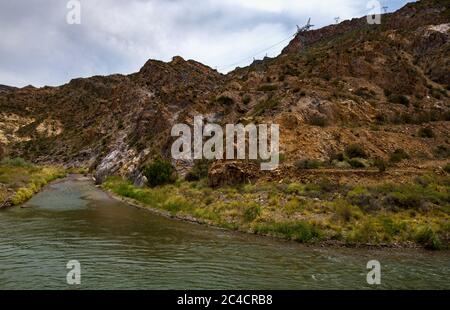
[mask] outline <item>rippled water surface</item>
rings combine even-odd
[[[89,180],[72,177],[64,181],[53,184],[29,201],[24,207],[0,211],[0,289],[73,289],[66,282],[66,265],[69,260],[78,260],[81,264],[81,289],[309,289],[370,288],[366,282],[366,265],[369,260],[378,259],[382,265],[382,288],[399,288],[408,289],[427,288],[450,289],[450,252],[429,252],[417,250],[372,250],[305,247],[299,244],[214,229],[198,225],[170,220],[143,210],[133,208],[111,199],[103,192],[95,188]]]

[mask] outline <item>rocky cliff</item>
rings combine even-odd
[[[225,75],[197,62],[176,57],[169,63],[149,59],[139,72],[129,75],[98,76],[73,80],[63,86],[36,88],[29,86],[21,89],[0,85],[0,142],[5,145],[11,155],[18,155],[37,162],[63,163],[68,166],[89,166],[100,181],[110,174],[119,173],[140,182],[142,165],[158,156],[170,158],[170,130],[174,123],[192,123],[193,117],[200,114],[217,123],[278,123],[281,127],[282,166],[288,166],[302,158],[327,160],[350,144],[355,143],[362,145],[370,157],[386,158],[397,149],[405,150],[411,157],[402,164],[408,166],[440,165],[440,160],[448,158],[450,121],[450,31],[450,1],[423,0],[406,6],[395,13],[383,15],[381,25],[369,25],[364,17],[300,34],[275,58],[268,58]],[[190,169],[192,162],[173,162],[182,174]],[[429,128],[433,134],[427,137],[419,133],[422,128]],[[437,148],[444,151],[437,155]]]

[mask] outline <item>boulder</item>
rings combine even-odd
[[[236,185],[250,182],[257,178],[258,174],[257,165],[255,164],[243,162],[215,162],[211,167],[208,173],[208,182],[211,187],[217,187],[227,185]]]

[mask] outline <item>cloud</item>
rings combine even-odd
[[[0,84],[23,86],[30,84],[37,86],[63,84],[76,77],[136,72],[150,58],[168,61],[176,54],[188,59],[194,59],[225,72],[231,70],[237,65],[243,66],[249,64],[253,57],[276,56],[288,42],[295,30],[295,24],[304,24],[309,16],[317,27],[333,23],[336,16],[340,16],[341,20],[364,15],[366,11],[366,0],[229,0],[225,1],[211,0],[81,0],[81,25],[70,25],[66,23],[67,2],[59,0],[17,0],[0,2]],[[397,8],[407,2],[396,0],[391,9]],[[267,47],[283,40],[283,42],[266,51]]]

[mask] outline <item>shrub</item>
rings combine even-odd
[[[4,145],[0,142],[0,160],[2,160],[6,155],[6,149]]]
[[[243,103],[244,105],[248,105],[251,101],[251,96],[247,95],[246,94],[243,98]]]
[[[437,234],[428,226],[427,227],[423,227],[417,230],[415,237],[416,242],[422,245],[427,249],[434,250],[438,250],[442,248],[442,245],[440,240]]]
[[[367,188],[361,186],[357,186],[347,193],[347,194],[346,198],[349,203],[357,206],[362,208],[362,209],[366,211],[379,209],[379,207],[376,202],[376,199],[372,194]]]
[[[299,194],[303,193],[304,189],[304,186],[302,184],[296,183],[291,183],[287,188],[287,193],[292,194]]]
[[[380,172],[385,172],[387,169],[387,164],[385,160],[383,158],[377,157],[374,161],[374,165],[377,169],[378,168],[379,173]]]
[[[245,221],[250,222],[254,221],[255,219],[261,215],[261,208],[258,204],[254,203],[252,203],[245,208],[244,213],[244,217]]]
[[[435,135],[433,131],[430,127],[422,127],[424,128],[420,128],[418,132],[418,136],[422,138],[431,138],[435,137]]]
[[[362,146],[358,144],[351,144],[345,148],[345,154],[348,158],[352,159],[353,158],[367,158],[367,155]]]
[[[320,168],[321,164],[320,162],[316,160],[307,159],[304,159],[300,160],[295,163],[295,167],[300,170],[315,169],[316,169]]]
[[[176,181],[175,170],[170,162],[158,159],[149,165],[144,167],[143,172],[144,176],[147,178],[149,185],[153,187],[161,185],[173,183]]]
[[[269,100],[258,103],[254,108],[252,115],[255,116],[259,116],[263,114],[267,110],[269,110],[275,107],[279,104],[277,100],[273,99],[269,99]]]
[[[193,167],[190,172],[186,175],[185,180],[190,182],[194,181],[198,181],[207,177],[208,175],[209,168],[211,164],[211,161],[204,159],[200,160],[196,160]]]
[[[284,205],[284,208],[287,214],[293,214],[301,210],[305,203],[303,200],[301,202],[298,198],[294,198],[290,200]]]
[[[219,97],[215,100],[219,103],[226,106],[233,105],[234,103],[233,97],[232,99],[231,97],[224,95],[223,95]]]
[[[376,114],[375,118],[375,122],[380,125],[386,123],[388,120],[387,116],[384,114],[380,112]]]
[[[331,164],[332,164],[333,167],[340,169],[349,169],[353,167],[346,161],[343,161],[333,160]]]
[[[329,160],[331,164],[333,161],[337,161],[342,162],[345,160],[344,154],[341,152],[331,152],[329,155]]]
[[[258,89],[258,91],[265,91],[263,92],[270,91],[274,91],[278,89],[278,86],[274,84],[265,84],[261,85]]]
[[[313,126],[325,127],[327,125],[328,121],[326,117],[327,116],[325,116],[318,114],[314,114],[309,118],[308,123]]]
[[[345,223],[349,222],[355,216],[353,211],[354,207],[349,204],[344,200],[338,200],[334,203],[335,205],[336,211],[336,215],[338,219]]]
[[[15,194],[12,199],[12,204],[16,206],[17,205],[19,205],[25,202],[31,198],[34,194],[35,193],[35,189],[33,188],[20,188]]]
[[[450,163],[449,163],[443,168],[445,172],[450,174]]]
[[[396,149],[390,156],[390,162],[393,163],[398,163],[406,159],[408,159],[411,157],[402,149]]]
[[[393,103],[400,104],[407,106],[409,105],[409,101],[408,97],[404,96],[405,95],[392,94],[388,96],[388,98],[389,102]]]
[[[348,162],[352,168],[356,168],[354,169],[361,168],[366,168],[366,164],[364,163],[363,159],[359,158],[352,158],[348,160]]]
[[[358,88],[355,92],[356,95],[363,98],[368,99],[374,98],[376,95],[376,93],[372,90],[367,89],[369,88],[363,87],[362,88]]]
[[[434,155],[438,158],[443,158],[445,159],[450,157],[450,147],[449,147],[446,145],[440,145],[433,150]]]

